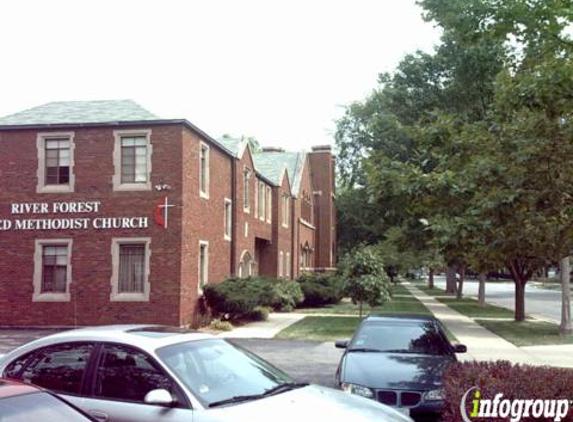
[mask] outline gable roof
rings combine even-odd
[[[269,179],[278,185],[281,183],[285,168],[288,175],[291,186],[291,192],[294,196],[298,196],[306,154],[305,152],[275,151],[264,151],[253,154],[256,169]]]
[[[158,120],[158,117],[131,100],[107,100],[105,101],[74,101],[52,102],[0,118],[0,126],[7,125],[11,126],[32,125],[104,123],[135,121]]]
[[[243,137],[239,138],[235,138],[227,136],[224,136],[216,139],[222,145],[233,155],[239,159],[242,154],[247,144],[247,140]]]

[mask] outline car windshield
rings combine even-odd
[[[260,395],[283,384],[292,383],[293,379],[252,353],[219,339],[192,341],[165,347],[157,350],[157,354],[164,363],[173,371],[180,380],[201,402],[205,406],[239,397]]]
[[[91,422],[88,418],[63,402],[47,393],[34,393],[0,399],[0,420],[3,422],[17,422],[44,421],[71,422]]]
[[[365,321],[360,327],[358,331],[352,340],[348,350],[353,351],[381,352],[392,353],[410,353],[436,355],[441,355],[449,353],[449,347],[444,335],[437,325],[431,322],[421,321],[406,322],[384,321],[377,321]]]

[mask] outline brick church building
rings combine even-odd
[[[304,272],[332,270],[336,262],[336,218],[334,200],[334,158],[329,146],[313,147],[310,152],[289,152],[273,147],[254,152],[246,139],[214,139],[184,119],[161,119],[131,101],[54,102],[0,119],[0,326],[63,326],[120,323],[155,323],[186,325],[197,321],[199,300],[205,283],[217,283],[230,276],[245,277],[257,275],[292,279]]]

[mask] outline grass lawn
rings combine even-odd
[[[422,303],[415,298],[401,285],[396,285],[392,292],[400,297],[395,297],[381,306],[371,308],[366,304],[364,304],[363,311],[363,316],[370,314],[414,313],[419,314],[430,315],[429,311]],[[359,315],[359,306],[353,304],[347,300],[335,305],[330,305],[320,308],[305,308],[297,309],[296,312],[310,314],[355,315]]]
[[[538,321],[527,321],[523,322],[507,321],[475,320],[482,326],[517,346],[532,346],[562,344],[573,344],[573,336],[561,337],[558,332],[558,325],[553,323]]]
[[[294,339],[317,340],[325,341],[343,339],[350,339],[361,320],[359,317],[315,316],[308,316],[279,332],[275,338],[282,339]]]
[[[438,288],[430,289],[426,286],[415,286],[428,295],[433,296],[439,301],[447,305],[453,309],[471,318],[514,318],[514,313],[512,310],[487,303],[482,306],[479,305],[477,300],[472,298],[462,298],[461,300],[457,300],[455,296],[446,294],[445,291]]]
[[[511,310],[486,303],[485,305],[481,306],[478,304],[477,300],[470,298],[464,298],[460,300],[453,298],[437,298],[437,300],[447,305],[451,308],[471,318],[514,318],[514,312]]]

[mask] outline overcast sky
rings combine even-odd
[[[163,118],[186,118],[214,137],[224,134],[255,136],[263,145],[282,146],[289,149],[307,149],[312,145],[333,143],[334,120],[342,114],[344,104],[364,98],[375,86],[379,72],[393,70],[403,56],[418,49],[430,51],[439,40],[439,31],[424,21],[415,0],[281,1],[228,0],[134,1],[123,0],[61,1],[1,0],[0,48],[2,60],[0,70],[0,117],[48,102],[70,100],[132,99]]]

